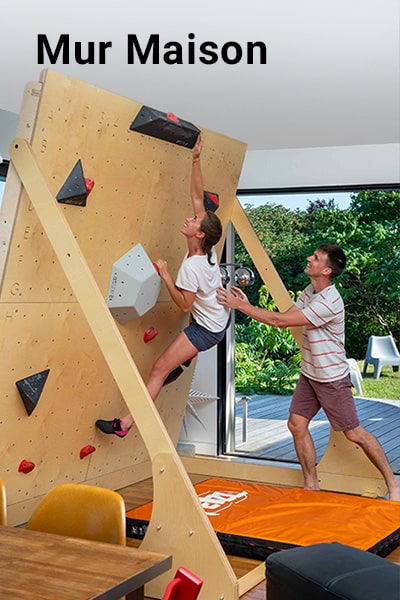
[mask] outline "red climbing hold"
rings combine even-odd
[[[158,274],[159,274],[159,269],[158,265],[154,262],[152,263],[154,267]]]
[[[87,191],[87,195],[89,195],[93,188],[95,184],[94,180],[90,178],[85,178],[85,182]]]
[[[88,455],[94,452],[95,452],[96,448],[95,447],[91,445],[87,445],[87,446],[82,447],[80,451],[80,459],[82,459],[86,457]]]
[[[170,112],[166,113],[166,118],[176,123],[179,123],[179,120],[177,116]]]
[[[218,209],[219,205],[219,198],[218,194],[206,191],[204,191],[204,206],[205,210],[209,210],[213,212],[214,212]]]
[[[26,474],[30,472],[35,468],[35,464],[32,462],[24,460],[22,460],[19,466],[18,471]]]
[[[155,338],[158,334],[158,330],[151,326],[151,327],[148,328],[144,333],[143,339],[146,344],[148,342]]]

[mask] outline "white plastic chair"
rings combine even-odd
[[[396,346],[393,338],[390,334],[386,336],[370,336],[363,368],[363,374],[365,374],[367,369],[368,364],[372,364],[374,368],[374,379],[378,379],[380,375],[383,366],[392,366],[393,371],[398,371],[400,364],[400,353]]]

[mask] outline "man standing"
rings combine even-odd
[[[307,260],[307,265],[304,271],[310,279],[310,283],[293,306],[283,313],[276,312],[253,306],[241,289],[233,286],[230,291],[220,287],[217,292],[217,299],[220,304],[240,311],[255,320],[279,328],[303,326],[301,374],[290,405],[288,427],[293,436],[295,448],[303,473],[305,489],[319,490],[316,466],[316,452],[309,430],[309,423],[322,406],[334,431],[342,431],[348,440],[360,446],[368,458],[380,471],[388,487],[390,500],[400,501],[400,484],[395,477],[382,448],[376,437],[360,425],[351,388],[351,383],[344,342],[345,316],[343,301],[333,282],[334,278],[342,273],[346,264],[346,256],[340,247],[330,244],[322,244]]]

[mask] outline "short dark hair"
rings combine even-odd
[[[319,246],[318,250],[326,254],[328,258],[327,259],[327,266],[331,268],[332,272],[331,277],[333,279],[341,274],[345,268],[347,259],[345,254],[343,250],[338,246],[333,244],[323,244]]]

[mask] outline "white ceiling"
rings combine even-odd
[[[249,150],[394,143],[400,142],[399,107],[399,25],[400,9],[399,0],[118,0],[104,4],[94,0],[72,0],[62,3],[46,0],[13,0],[2,13],[3,28],[0,37],[1,70],[0,109],[18,113],[25,82],[38,79],[41,69],[49,67],[158,109],[172,112],[199,125],[247,142]],[[268,49],[268,65],[228,65],[220,61],[215,65],[191,64],[175,66],[163,64],[127,65],[127,34],[136,34],[144,47],[151,33],[159,33],[162,46],[169,41],[177,41],[186,46],[189,33],[194,33],[198,42],[212,40],[220,46],[228,41],[236,41],[244,46],[247,41],[264,41]],[[71,42],[111,41],[113,46],[106,51],[106,64],[78,65],[74,63],[72,54],[70,64],[38,65],[36,37],[45,33],[54,48],[60,34],[69,34]]]

